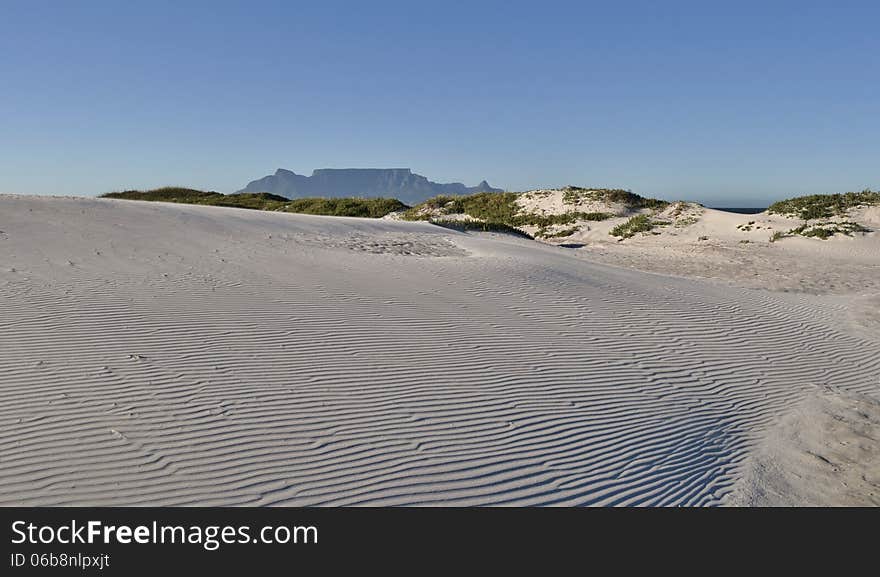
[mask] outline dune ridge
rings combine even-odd
[[[584,261],[561,248],[488,235],[463,234],[424,223],[325,217],[116,200],[0,196],[0,295],[4,304],[0,341],[0,505],[714,505],[726,502],[763,433],[795,404],[828,386],[863,395],[880,389],[880,340],[855,325],[846,297],[775,293],[640,272]]]

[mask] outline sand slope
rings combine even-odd
[[[880,400],[875,397],[855,394],[828,387],[806,399],[791,410],[768,433],[758,446],[730,496],[729,503],[735,505],[762,506],[880,506]]]
[[[876,219],[874,208],[853,211],[851,219],[868,226],[873,232],[857,233],[852,236],[837,235],[827,240],[801,237],[789,237],[770,242],[772,232],[789,230],[804,223],[799,220],[765,213],[744,215],[703,208],[698,220],[691,225],[658,227],[655,234],[640,234],[621,242],[607,234],[607,230],[595,225],[591,231],[575,234],[565,242],[583,242],[585,246],[577,255],[589,260],[666,274],[713,279],[740,286],[780,291],[867,296],[880,294],[880,224]]]
[[[519,193],[515,201],[521,216],[533,216],[532,224],[518,223],[518,227],[541,242],[579,248],[574,254],[589,261],[670,275],[714,280],[737,286],[787,292],[872,296],[880,294],[880,206],[863,206],[849,209],[846,214],[807,222],[795,217],[769,213],[739,214],[704,207],[692,202],[672,202],[664,207],[639,208],[638,204],[615,201],[600,190],[545,189]],[[858,224],[867,231],[836,234],[825,240],[803,236],[791,232],[805,225],[826,228],[845,225],[840,223]],[[435,220],[480,220],[472,215],[446,212],[457,208],[454,204],[441,207],[426,204],[419,211]],[[628,237],[615,230],[637,215],[648,217],[653,227]],[[543,223],[541,217],[566,215],[571,219],[552,224]],[[583,213],[601,213],[608,217],[603,220],[584,219]],[[401,219],[401,213],[392,213],[384,218],[391,220]]]
[[[781,416],[828,386],[855,395],[880,391],[880,340],[851,314],[847,297],[774,293],[639,272],[587,262],[566,249],[500,237],[464,235],[423,223],[316,217],[219,208],[103,200],[0,196],[0,504],[174,505],[607,504],[702,505],[727,502],[753,460],[752,451]]]

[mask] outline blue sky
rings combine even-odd
[[[437,181],[482,181],[512,190],[571,184],[628,188],[643,194],[697,200],[712,205],[754,206],[797,194],[880,187],[880,2],[476,2],[176,2],[2,1],[0,17],[0,191],[39,194],[83,194],[175,184],[229,192],[282,166],[306,174],[320,167],[408,167]]]

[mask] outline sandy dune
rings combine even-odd
[[[657,207],[640,207],[633,202],[616,201],[612,191],[567,188],[533,190],[518,194],[515,201],[519,216],[532,217],[569,216],[573,219],[546,225],[539,220],[515,224],[519,229],[548,244],[580,248],[573,254],[590,261],[668,275],[719,281],[737,286],[787,292],[871,296],[880,295],[880,206],[861,206],[848,209],[845,214],[808,222],[793,216],[765,212],[758,214],[739,214],[708,208],[692,202],[673,202]],[[858,224],[868,230],[834,235],[824,240],[791,233],[803,225],[828,227],[836,223]],[[450,212],[455,206],[426,205],[420,211],[435,220],[482,220],[474,215]],[[651,228],[625,237],[613,231],[637,215],[648,217],[653,223]],[[601,214],[605,218],[597,220],[584,219],[584,213]],[[390,220],[400,219],[402,211],[384,217]]]
[[[777,430],[817,398],[862,399],[880,393],[880,338],[847,296],[773,292],[642,272],[590,262],[569,249],[498,236],[460,234],[424,223],[318,217],[207,207],[105,200],[0,196],[0,504],[47,505],[393,505],[555,504],[702,505],[758,501],[754,471],[769,437],[793,438]],[[803,441],[795,446],[822,452],[822,443]],[[819,426],[823,419],[799,419],[800,427]],[[846,407],[850,419],[858,422],[860,410]],[[855,424],[868,438],[877,429]],[[863,492],[878,481],[867,475]],[[835,476],[823,486],[835,493]]]
[[[880,506],[880,402],[877,398],[840,391],[829,387],[808,397],[785,415],[776,426],[771,427],[747,464],[743,475],[731,495],[730,504],[756,506]]]
[[[674,226],[659,228],[656,235],[638,235],[621,243],[606,233],[617,221],[595,224],[592,231],[575,235],[566,242],[584,242],[588,248],[577,253],[588,260],[665,274],[714,279],[739,286],[781,291],[865,296],[880,295],[880,231],[880,206],[854,211],[851,219],[869,226],[874,232],[852,236],[837,235],[827,240],[799,237],[789,237],[773,242],[769,241],[773,232],[788,230],[804,223],[800,220],[767,213],[744,215],[703,208],[696,223],[681,228]]]

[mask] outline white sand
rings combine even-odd
[[[857,470],[867,452],[840,453],[824,449],[826,420],[796,416],[849,411],[849,430],[834,433],[838,439],[877,439],[861,402],[880,392],[880,343],[872,291],[862,288],[858,301],[850,296],[774,292],[593,264],[588,253],[501,236],[460,234],[423,223],[315,217],[220,208],[105,200],[0,196],[0,505],[346,505],[601,504],[682,505],[778,503],[785,486],[798,504],[869,503],[876,476]],[[792,467],[764,475],[765,454],[790,446],[789,456],[817,452],[847,470],[805,493],[791,475],[811,476],[810,461],[792,456]],[[830,390],[846,401],[833,411],[814,401]],[[834,483],[866,477],[847,493]]]
[[[663,274],[718,280],[738,286],[815,294],[880,295],[880,231],[880,206],[851,209],[847,216],[825,219],[832,222],[853,221],[872,229],[871,233],[856,233],[851,236],[837,235],[827,240],[797,236],[790,236],[771,242],[774,232],[786,232],[803,224],[803,220],[772,214],[737,214],[702,207],[693,203],[673,203],[655,215],[652,210],[631,211],[620,205],[608,205],[601,203],[565,203],[562,190],[525,192],[517,201],[523,211],[536,214],[561,214],[573,211],[611,213],[617,217],[597,222],[577,221],[578,232],[564,237],[544,239],[551,244],[584,244],[575,254],[588,260]],[[640,212],[667,224],[625,240],[609,235],[610,231]],[[571,225],[558,225],[553,230],[571,229]],[[524,227],[527,232],[534,234],[538,227]]]
[[[880,506],[880,400],[876,398],[828,388],[807,398],[770,429],[748,462],[743,475],[729,498],[729,504],[752,506]]]

